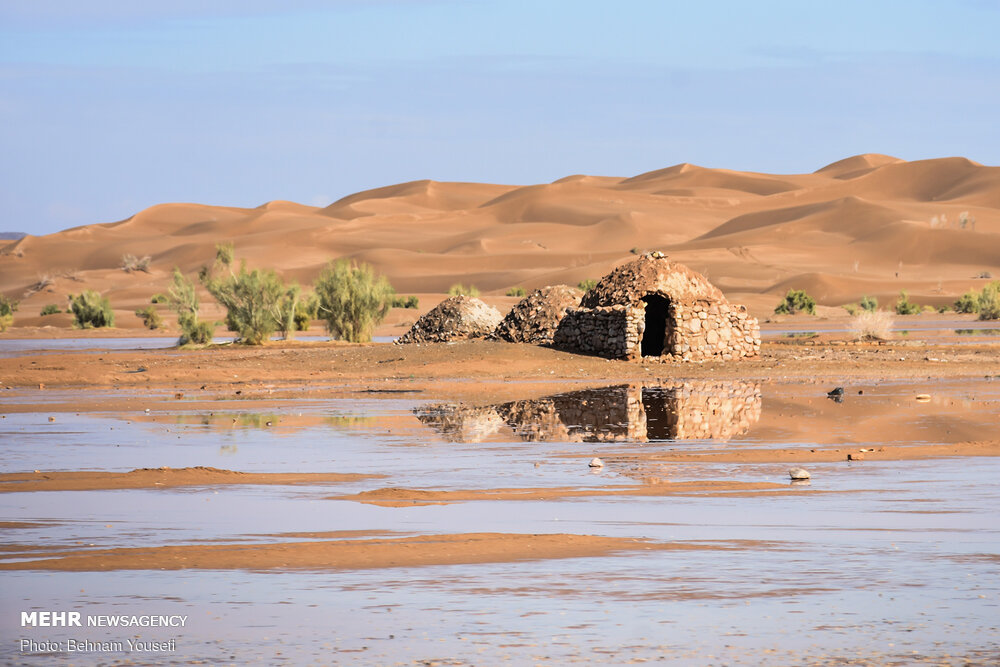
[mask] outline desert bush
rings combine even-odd
[[[946,305],[942,305],[937,308],[937,313],[942,314],[948,312],[950,309],[950,307]]]
[[[870,296],[863,296],[860,302],[860,308],[863,310],[873,312],[878,310],[878,301],[876,297]]]
[[[319,304],[317,296],[312,292],[298,300],[295,307],[294,322],[296,331],[307,331],[313,320],[318,319],[318,310]]]
[[[285,340],[293,339],[298,328],[296,316],[301,295],[301,290],[297,283],[293,283],[284,287],[286,288],[284,294],[280,299],[277,307],[278,311],[277,320],[277,329]]]
[[[892,336],[893,318],[889,312],[880,310],[871,311],[862,310],[853,317],[850,324],[850,328],[857,340],[887,340]]]
[[[853,316],[857,313],[859,308],[858,304],[850,303],[842,306],[848,314]]]
[[[577,286],[580,289],[585,292],[587,292],[596,287],[598,281],[595,279],[586,279],[579,282]]]
[[[17,311],[19,302],[11,299],[0,293],[0,332],[5,331],[13,322],[13,313]]]
[[[166,295],[161,293],[157,293],[152,296],[150,302],[153,304],[165,304],[169,303],[169,299]]]
[[[150,268],[151,258],[149,255],[138,258],[131,254],[126,254],[122,256],[120,268],[126,272],[142,271],[148,273]]]
[[[364,264],[356,266],[346,260],[332,262],[320,275],[314,286],[318,301],[318,315],[326,320],[328,332],[334,337],[351,342],[365,342],[370,340],[374,327],[385,318],[395,292],[385,276],[377,276],[371,266]]]
[[[419,308],[419,300],[416,296],[410,295],[412,296],[393,296],[391,306],[394,308],[399,308],[414,309]]]
[[[978,297],[979,315],[979,320],[993,320],[1000,319],[1000,281],[994,281],[984,287]]]
[[[480,291],[473,284],[466,287],[460,283],[451,285],[448,291],[449,296],[455,296],[462,295],[474,297],[478,297],[480,295]]]
[[[508,289],[504,295],[511,297],[522,297],[526,296],[526,289],[520,286],[519,286]]]
[[[959,313],[979,313],[979,294],[974,290],[970,290],[962,295],[954,304],[955,311]]]
[[[107,297],[102,297],[98,292],[91,290],[86,290],[77,296],[69,295],[70,309],[74,315],[74,327],[79,328],[98,328],[114,326],[114,315]]]
[[[909,301],[908,294],[905,290],[902,290],[895,304],[895,312],[900,315],[910,315],[919,314],[923,308],[920,305]]]
[[[777,314],[794,314],[798,312],[806,312],[810,314],[815,314],[815,300],[811,297],[803,290],[799,290],[789,289],[784,298],[773,311]]]
[[[204,266],[200,273],[200,280],[207,290],[227,311],[226,322],[238,334],[240,342],[250,345],[260,345],[277,330],[282,329],[287,332],[294,313],[294,302],[289,309],[290,290],[273,270],[252,269],[247,271],[245,262],[241,262],[239,271],[232,269],[232,244],[219,244],[217,248],[215,265],[210,269]]]
[[[176,313],[181,334],[178,341],[181,346],[190,344],[203,345],[211,342],[214,334],[215,324],[199,320],[198,313],[200,304],[193,282],[184,276],[176,266],[173,271],[173,279],[166,296],[168,307]]]
[[[991,272],[987,271],[982,271],[974,277],[978,279],[992,279],[992,275]]]
[[[57,304],[47,304],[42,308],[40,312],[40,316],[45,316],[53,314],[57,314],[62,312],[59,308]]]
[[[20,303],[16,300],[11,299],[0,293],[0,316],[12,316],[17,310]]]
[[[157,311],[151,306],[145,306],[147,307],[134,311],[136,316],[143,320],[144,327],[153,330],[163,327],[163,323],[162,319]]]
[[[38,274],[36,282],[28,286],[24,294],[25,298],[29,297],[38,292],[39,292],[55,283],[55,277],[46,273]]]

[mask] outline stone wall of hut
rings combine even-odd
[[[557,328],[553,336],[553,345],[558,348],[589,353],[608,358],[619,359],[633,358],[638,352],[644,325],[644,308],[616,305],[607,307],[585,308],[569,308]]]
[[[672,331],[668,335],[665,353],[669,351],[675,358],[687,361],[707,360],[713,358],[728,360],[758,356],[760,349],[760,328],[757,319],[749,315],[745,306],[721,302],[698,301],[688,304],[671,304]]]
[[[758,320],[750,316],[745,306],[713,301],[696,301],[689,303],[670,302],[666,338],[661,358],[668,360],[697,361],[713,359],[730,360],[758,356],[760,348],[760,330]],[[641,354],[641,342],[645,327],[645,304],[641,300],[635,305],[600,306],[593,308],[569,308],[553,336],[553,345],[558,348],[584,352],[615,359],[639,359]]]

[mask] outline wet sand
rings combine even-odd
[[[0,570],[49,570],[72,571],[224,569],[367,569],[507,562],[526,560],[609,556],[619,552],[661,550],[690,550],[732,548],[749,548],[755,545],[736,545],[661,543],[644,540],[561,534],[534,535],[481,533],[468,533],[371,540],[332,540],[308,542],[282,542],[263,545],[227,544],[167,546],[146,548],[95,550],[41,550],[34,546],[10,545],[2,547],[20,556],[18,562],[0,562]],[[18,552],[31,550],[30,557]]]
[[[36,471],[29,473],[0,473],[0,493],[44,491],[83,491],[103,489],[136,489],[202,486],[219,486],[239,484],[268,485],[318,485],[350,482],[381,477],[377,475],[331,473],[250,473],[200,466],[175,470],[167,467],[139,469],[124,473],[95,471]]]

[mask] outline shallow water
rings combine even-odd
[[[149,337],[53,338],[26,339],[0,338],[0,358],[16,356],[42,351],[71,352],[83,351],[94,352],[106,352],[128,350],[167,349],[177,345],[177,337]],[[296,342],[326,342],[331,340],[330,336],[320,335],[300,334],[295,337]],[[215,344],[228,344],[234,342],[235,336],[217,336],[211,341]],[[375,336],[372,342],[389,343],[396,339],[391,336]],[[271,340],[281,340],[281,336],[275,336]]]
[[[0,619],[0,660],[33,664],[41,658],[20,651],[16,640],[117,639],[138,635],[176,640],[176,651],[155,654],[155,662],[391,664],[425,660],[471,664],[552,664],[645,661],[685,665],[774,664],[997,664],[1000,639],[1000,579],[996,575],[1000,542],[1000,462],[993,458],[814,463],[808,492],[791,495],[695,495],[656,497],[584,497],[542,501],[482,501],[428,506],[382,507],[328,497],[388,486],[431,489],[633,485],[637,475],[659,474],[670,480],[729,480],[786,484],[788,464],[626,462],[622,455],[686,449],[810,447],[822,441],[869,445],[871,432],[887,433],[884,444],[930,443],[990,432],[1000,411],[1000,382],[936,383],[930,404],[913,401],[926,387],[905,383],[847,387],[842,404],[826,398],[827,387],[814,384],[694,383],[623,385],[473,408],[412,396],[298,401],[234,402],[224,410],[137,410],[133,413],[59,413],[51,423],[45,411],[10,414],[0,421],[2,470],[71,469],[129,470],[140,467],[205,465],[244,471],[350,472],[387,475],[385,479],[316,486],[242,486],[1,494],[2,520],[36,522],[39,526],[2,530],[7,544],[119,547],[218,541],[274,542],[281,532],[360,530],[405,535],[472,532],[573,533],[642,538],[714,547],[690,551],[636,552],[610,557],[352,571],[4,572]],[[85,614],[183,614],[190,617],[184,629],[104,630],[18,627],[19,612],[35,609],[77,610]],[[150,658],[136,653],[59,653],[46,661],[89,664]],[[606,457],[607,467],[594,474],[586,463],[594,455]],[[824,433],[794,428],[803,423],[831,425]]]

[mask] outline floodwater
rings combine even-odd
[[[145,336],[143,337],[117,337],[24,339],[6,338],[0,339],[0,358],[16,356],[42,351],[53,352],[103,352],[129,350],[167,349],[177,345],[177,336]],[[299,334],[293,339],[300,342],[327,342],[331,340],[330,336]],[[213,338],[212,342],[217,345],[230,344],[235,341],[235,336],[218,336]],[[394,342],[395,336],[375,336],[371,341],[378,343]],[[271,340],[281,340],[281,336],[275,336]]]
[[[1000,411],[1000,382],[982,381],[926,385],[896,384],[847,386],[840,403],[828,398],[826,385],[698,381],[582,388],[493,405],[461,405],[418,394],[318,400],[226,401],[195,409],[157,403],[130,413],[49,413],[33,391],[20,396],[25,404],[38,398],[39,411],[7,414],[0,422],[3,471],[207,466],[252,472],[342,472],[380,474],[387,478],[316,486],[228,486],[106,491],[7,493],[0,495],[1,521],[33,524],[2,529],[5,544],[97,548],[224,542],[258,544],[284,540],[282,533],[356,530],[393,536],[474,532],[592,534],[705,546],[698,550],[630,552],[604,557],[360,570],[4,572],[0,619],[0,661],[29,664],[189,663],[232,664],[621,664],[633,662],[686,665],[920,664],[989,665],[1000,663],[1000,463],[994,457],[812,463],[810,487],[792,495],[740,493],[651,497],[605,496],[387,507],[328,497],[384,487],[459,489],[626,486],[644,476],[788,484],[788,463],[657,463],[642,456],[665,452],[932,443],[991,437]],[[20,611],[78,611],[85,615],[186,615],[184,628],[21,628]],[[172,650],[153,653],[22,650],[19,641],[121,640],[137,637],[175,641]],[[30,554],[3,549],[4,562],[31,560]],[[607,463],[595,473],[586,465],[594,455]],[[933,394],[930,403],[913,400],[923,391]]]

